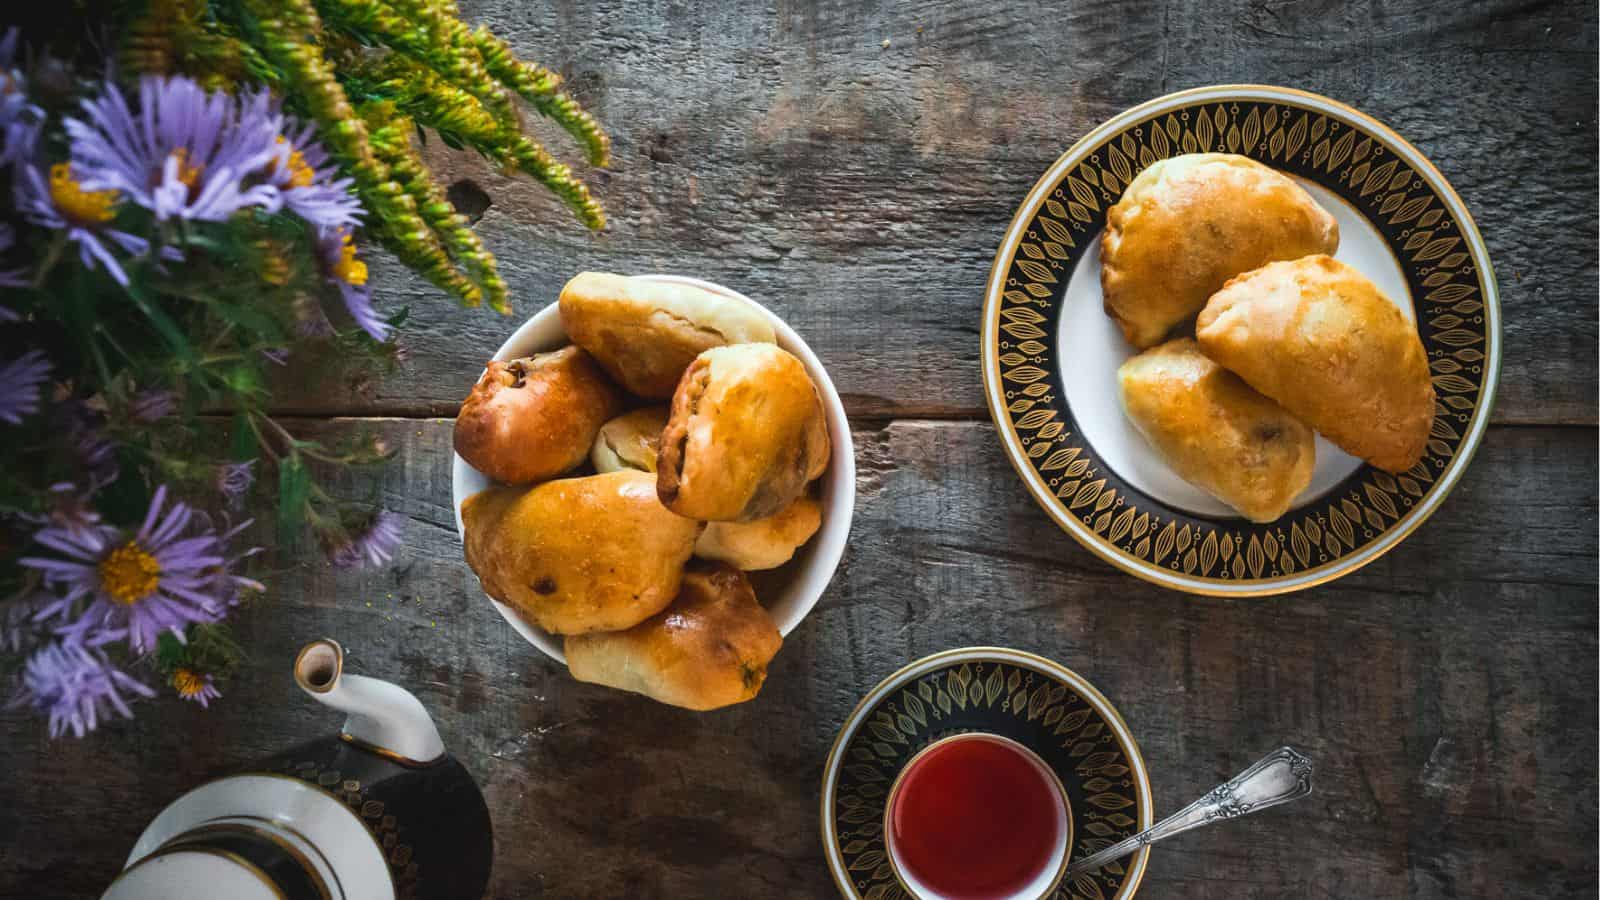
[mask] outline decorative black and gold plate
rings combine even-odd
[[[1010,459],[1035,499],[1062,528],[1102,558],[1141,578],[1176,589],[1214,595],[1262,595],[1302,589],[1346,574],[1388,551],[1435,511],[1461,476],[1486,427],[1499,373],[1501,321],[1495,280],[1483,242],[1463,202],[1423,155],[1380,122],[1328,98],[1284,88],[1236,85],[1187,90],[1151,101],[1112,118],[1079,141],[1045,173],[1019,208],[995,258],[985,297],[982,354],[987,402]],[[1416,322],[1431,366],[1437,401],[1426,457],[1409,471],[1394,476],[1365,464],[1318,437],[1316,474],[1289,514],[1270,524],[1251,524],[1174,474],[1141,439],[1119,408],[1115,370],[1133,352],[1101,309],[1100,238],[1108,211],[1135,174],[1159,159],[1193,152],[1227,152],[1248,156],[1295,177],[1339,222],[1341,241],[1337,257],[1363,271]]]
[[[854,900],[906,900],[910,897],[886,856],[883,823],[888,790],[905,764],[920,750],[942,738],[971,731],[997,734],[1023,743],[1054,770],[1068,793],[1073,823],[1070,859],[1085,857],[1150,826],[1154,817],[1149,782],[1137,744],[1116,709],[1088,682],[1064,666],[1028,653],[1001,648],[977,647],[942,652],[917,661],[888,677],[864,698],[843,725],[824,768],[820,828],[829,866],[841,894]],[[1147,849],[1092,873],[1064,881],[1052,895],[1057,900],[1125,900],[1135,894],[1151,852]]]

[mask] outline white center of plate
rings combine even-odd
[[[1194,515],[1212,518],[1237,517],[1236,513],[1209,494],[1179,477],[1154,451],[1123,414],[1116,371],[1135,351],[1104,311],[1100,277],[1100,234],[1096,234],[1072,273],[1063,297],[1057,344],[1066,398],[1083,438],[1115,473],[1145,494]],[[1336,258],[1360,270],[1414,322],[1415,318],[1405,275],[1384,238],[1370,222],[1339,196],[1313,183],[1296,179],[1337,220],[1341,239]],[[1316,500],[1358,469],[1362,461],[1343,452],[1318,434],[1316,438],[1316,464],[1311,484],[1294,500],[1293,509]]]

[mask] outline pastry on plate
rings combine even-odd
[[[1127,340],[1141,350],[1161,342],[1173,328],[1195,317],[1210,296],[1234,276],[1270,262],[1335,251],[1340,240],[1335,219],[1291,178],[1243,156],[1208,153],[1183,155],[1156,162],[1138,174],[1109,211],[1102,243],[1101,278],[1105,311],[1116,321]]]
[[[630,470],[547,482],[533,487],[495,487],[470,497],[463,504],[465,556],[489,596],[518,610],[527,620],[554,634],[573,634],[629,628],[663,610],[677,594],[685,562],[690,558],[701,524],[666,511],[656,496],[653,476]]]
[[[801,495],[807,483],[827,469],[831,444],[819,394],[800,360],[773,344],[742,344],[711,349],[700,354],[684,373],[672,400],[670,419],[662,435],[657,467],[657,486],[662,503],[681,516],[710,521],[763,519],[785,508]]]
[[[1203,354],[1193,339],[1182,338],[1157,346],[1126,361],[1117,371],[1123,407],[1131,422],[1174,472],[1255,522],[1271,522],[1286,513],[1295,497],[1311,483],[1315,460],[1314,437],[1311,429]]]
[[[507,361],[491,361],[465,401],[454,425],[453,448],[467,463],[497,482],[517,484],[546,480],[571,470],[584,460],[602,424],[621,408],[621,395],[587,353],[573,345],[555,351]]]
[[[705,349],[732,344],[775,341],[775,332],[768,318],[759,310],[701,287],[605,273],[583,272],[571,279],[560,292],[559,307],[563,327],[572,340],[593,354],[606,371],[632,393],[649,398],[670,398],[685,368]]]
[[[722,521],[709,522],[695,545],[694,555],[702,559],[722,561],[746,572],[777,568],[790,560],[798,548],[811,539],[821,525],[821,505],[807,496],[801,496],[788,506],[771,516],[746,522]]]
[[[668,406],[653,406],[634,410],[610,420],[601,427],[590,452],[590,459],[598,473],[629,469],[654,473],[661,433],[668,419]]]
[[[754,699],[765,679],[768,664],[782,646],[781,636],[742,572],[721,564],[694,564],[684,575],[680,592],[668,609],[625,631],[568,636],[564,643],[570,673],[576,679],[643,694],[662,703],[704,711]]]
[[[1346,451],[1386,471],[1399,473],[1417,464],[1425,452],[1436,404],[1427,357],[1414,324],[1360,271],[1322,255],[1275,263],[1236,277],[1211,299],[1197,321],[1197,338],[1203,351]]]

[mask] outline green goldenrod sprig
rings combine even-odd
[[[356,113],[319,47],[301,40],[300,36],[321,34],[321,20],[309,0],[243,0],[257,21],[264,39],[262,49],[265,56],[280,68],[319,125],[319,132],[330,152],[352,173],[358,193],[371,215],[369,224],[388,248],[407,265],[431,282],[456,296],[467,306],[482,302],[482,291],[454,266],[439,240],[420,215],[413,199],[392,176],[371,145],[365,123]]]
[[[376,101],[362,104],[361,111],[370,128],[375,149],[388,165],[395,178],[411,195],[422,217],[439,236],[454,260],[463,266],[481,288],[489,306],[498,312],[509,313],[508,287],[498,273],[495,259],[482,244],[466,217],[457,212],[438,186],[426,164],[412,147],[411,138],[416,126],[410,118],[397,112],[392,101]]]
[[[583,144],[587,160],[593,165],[604,166],[610,162],[610,139],[591,115],[582,109],[574,99],[559,90],[562,80],[559,75],[537,64],[517,59],[507,44],[483,26],[472,31],[471,36],[488,71],[534,106],[543,115],[553,120]]]
[[[319,9],[333,21],[346,28],[362,32],[402,55],[408,57],[474,96],[482,105],[504,120],[514,121],[515,113],[508,94],[486,69],[474,45],[468,40],[452,40],[453,26],[465,29],[458,20],[442,15],[428,4],[402,1],[393,4],[375,0],[316,0]]]
[[[404,58],[392,57],[367,70],[384,94],[394,98],[397,105],[423,125],[456,137],[507,169],[527,174],[539,181],[564,201],[586,225],[597,230],[605,226],[604,211],[569,167],[554,159],[543,147],[497,119],[470,95],[441,80],[427,70]]]

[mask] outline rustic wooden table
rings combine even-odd
[[[0,721],[0,896],[90,897],[113,876],[144,822],[180,792],[208,776],[337,727],[334,717],[296,693],[288,667],[302,642],[326,634],[347,644],[353,669],[408,684],[434,712],[447,742],[484,785],[498,831],[492,897],[827,897],[833,890],[817,834],[819,774],[836,729],[861,694],[907,659],[978,642],[1013,645],[1058,659],[1095,681],[1128,718],[1148,761],[1159,816],[1283,742],[1318,760],[1317,795],[1291,808],[1185,837],[1152,853],[1144,895],[1224,898],[1593,896],[1597,844],[1596,11],[1591,3],[1278,2],[862,2],[525,4],[517,0],[463,2],[523,52],[560,68],[615,136],[616,166],[594,178],[614,220],[605,236],[582,234],[538,187],[493,176],[480,161],[430,147],[441,170],[481,183],[494,202],[481,224],[525,314],[552,300],[568,275],[585,268],[695,274],[746,290],[793,323],[827,363],[854,416],[860,491],[852,544],[828,594],[779,655],[758,701],[716,714],[693,714],[572,681],[501,622],[462,560],[450,510],[450,417],[485,359],[520,320],[460,310],[393,265],[381,268],[382,302],[411,305],[408,369],[378,386],[320,383],[285,404],[290,423],[322,433],[378,428],[400,448],[376,489],[411,520],[407,546],[391,571],[344,574],[282,554],[269,598],[235,617],[254,659],[212,712],[164,701],[83,741],[47,741],[37,721],[12,712]],[[981,398],[977,336],[983,280],[1016,203],[1052,159],[1100,120],[1132,104],[1176,89],[1218,82],[1269,82],[1326,93],[1383,119],[1427,153],[1470,204],[1500,272],[1506,363],[1493,426],[1465,479],[1438,514],[1399,548],[1355,575],[1295,597],[1227,602],[1161,591],[1111,569],[1058,530],[1031,501],[1004,458]]]

